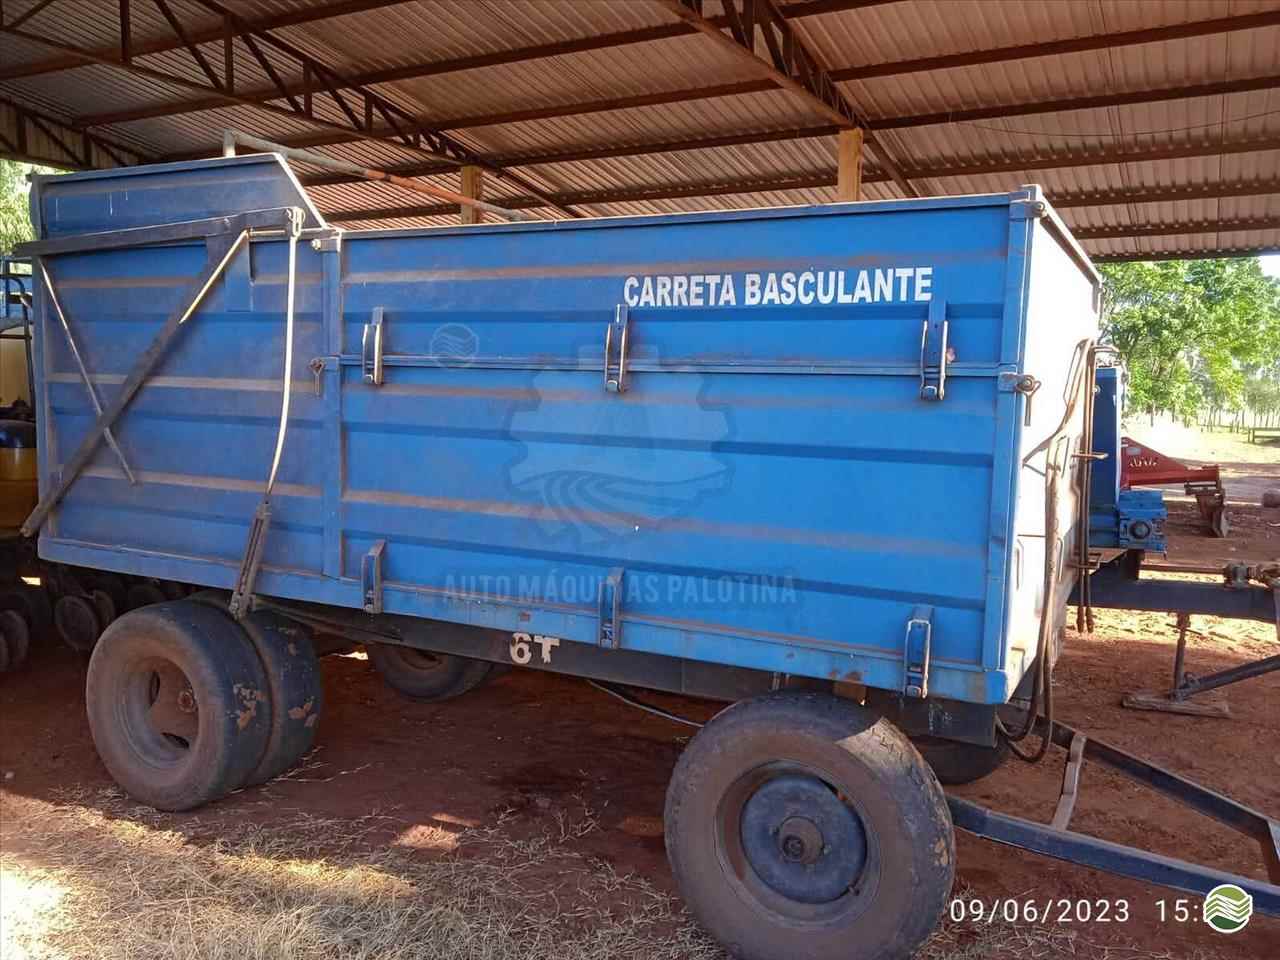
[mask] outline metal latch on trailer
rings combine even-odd
[[[370,321],[363,326],[361,365],[364,382],[374,385],[382,385],[384,378],[383,350],[384,336],[384,307],[374,307]]]
[[[915,607],[906,625],[905,646],[905,665],[904,692],[908,697],[921,699],[926,697],[928,690],[927,683],[931,649],[932,620],[934,611],[932,606],[923,605]]]
[[[944,400],[948,358],[948,321],[946,317],[946,301],[938,297],[930,301],[928,318],[923,322],[920,352],[920,397],[925,400],[939,401]]]
[[[364,612],[368,614],[379,614],[383,612],[383,591],[382,564],[386,546],[386,539],[379,539],[362,559],[361,572],[362,594],[362,604]]]
[[[604,350],[604,385],[607,392],[620,394],[626,390],[626,368],[630,322],[628,305],[624,303],[616,306],[614,319],[606,327]],[[617,355],[615,360],[614,353],[615,340],[617,345]]]
[[[598,595],[598,644],[601,648],[615,650],[621,646],[622,627],[620,613],[623,596],[624,568],[612,568],[601,582]]]

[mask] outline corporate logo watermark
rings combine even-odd
[[[603,385],[561,369],[542,369],[532,375],[527,403],[512,411],[507,434],[519,444],[520,457],[507,468],[507,484],[523,501],[537,503],[536,522],[548,546],[580,552],[597,552],[649,537],[660,529],[665,537],[699,535],[695,529],[684,530],[679,519],[695,513],[697,505],[730,490],[733,466],[719,448],[733,433],[729,410],[707,398],[708,376],[691,372],[669,376],[643,393],[606,394]],[[633,346],[628,363],[657,366],[657,352],[641,343]],[[601,347],[580,347],[577,369],[602,367]]]
[[[789,574],[760,576],[730,575],[696,577],[629,570],[622,584],[624,605],[678,605],[684,608],[703,606],[720,609],[795,604],[799,599],[796,581]],[[545,574],[512,575],[498,574],[447,574],[443,591],[452,598],[495,598],[529,604],[548,603],[580,604],[597,602],[600,586],[600,575],[561,573],[553,569]]]
[[[447,366],[470,365],[479,353],[479,337],[471,328],[463,324],[451,323],[442,324],[432,334],[429,346],[430,353],[439,365]]]

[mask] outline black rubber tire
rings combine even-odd
[[[8,663],[6,669],[15,669],[21,666],[27,659],[30,643],[30,632],[26,620],[20,612],[11,609],[0,611],[0,631],[3,635],[8,655]]]
[[[22,585],[7,588],[0,592],[0,610],[14,610],[20,613],[26,621],[32,636],[38,638],[46,637],[53,626],[52,607],[48,595],[43,586],[35,586]]]
[[[90,598],[97,612],[100,624],[104,629],[117,619],[120,612],[120,608],[109,591],[96,587],[91,591]]]
[[[495,665],[487,661],[451,655],[431,653],[393,644],[367,643],[366,648],[370,660],[385,682],[399,694],[409,699],[422,702],[435,702],[450,699],[474,689],[491,676]]]
[[[172,601],[133,611],[118,619],[104,632],[90,660],[85,694],[91,732],[101,760],[115,780],[133,799],[161,810],[180,811],[198,807],[241,787],[259,763],[270,733],[270,712],[265,708],[268,688],[264,669],[247,637],[213,609],[187,601]],[[172,718],[159,724],[151,720],[162,699],[188,715],[194,714],[187,738],[171,733]],[[194,704],[194,710],[185,707],[183,697]]]
[[[77,595],[67,595],[60,598],[54,608],[54,623],[60,637],[67,646],[78,653],[90,653],[104,629],[97,608],[89,598]]]
[[[236,625],[250,640],[264,668],[269,689],[268,700],[271,726],[267,744],[257,766],[245,781],[248,787],[273,779],[291,768],[313,747],[323,703],[323,686],[319,664],[309,628],[268,611],[254,611]],[[194,593],[189,600],[216,608],[232,625],[237,624],[225,609],[229,594],[214,589]]]
[[[950,786],[971,783],[990,775],[1007,761],[1011,755],[1008,742],[1001,738],[994,747],[989,747],[929,736],[912,737],[912,743],[933,770],[940,783]]]
[[[0,673],[6,673],[10,668],[12,658],[7,641],[4,636],[0,633]]]
[[[126,608],[130,610],[139,609],[143,607],[164,602],[167,598],[163,590],[155,583],[145,581],[131,584],[126,593]]]
[[[119,575],[103,571],[95,571],[89,576],[84,578],[87,586],[92,594],[96,595],[100,592],[110,600],[111,608],[117,616],[126,611],[127,596],[128,590],[125,579]],[[114,615],[111,620],[115,619]]]
[[[666,851],[681,894],[695,918],[732,954],[742,960],[906,960],[930,936],[941,916],[954,879],[954,833],[945,797],[937,780],[905,735],[883,718],[858,704],[823,693],[785,692],[738,703],[719,714],[694,737],[677,764],[668,789],[665,816]],[[744,812],[770,776],[791,777],[794,770],[826,787],[860,824],[866,844],[864,866],[840,894],[818,904],[784,895],[764,881],[743,852]]]
[[[174,581],[162,580],[157,583],[167,598],[173,600],[182,599],[188,596],[190,592],[188,585]]]

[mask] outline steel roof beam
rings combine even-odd
[[[605,190],[556,193],[558,201],[575,205],[611,204],[834,187],[837,173],[833,170],[751,180],[652,185]],[[1115,151],[1087,157],[1025,158],[982,167],[922,167],[905,171],[910,178],[940,178],[996,173],[1021,173],[1033,170],[1133,162],[1273,150],[1280,150],[1280,138],[1229,143],[1147,149],[1140,151]],[[1061,200],[1050,193],[1050,202],[1064,207],[1152,202],[1230,196],[1261,195],[1279,191],[1280,180],[1245,185],[1165,191],[1128,191],[1105,194],[1068,195]],[[445,215],[457,211],[442,206],[374,207],[330,213],[337,219],[356,220],[393,219]],[[538,207],[538,198],[518,197],[502,201],[511,208]],[[885,182],[888,178],[883,172],[864,175],[864,182]]]
[[[1123,225],[1089,228],[1073,228],[1072,233],[1079,240],[1084,241],[1101,239],[1159,237],[1256,230],[1280,229],[1280,216],[1248,219],[1171,223]]]
[[[703,16],[703,0],[654,0],[668,11],[712,40],[722,49],[784,90],[800,97],[830,121],[843,128],[859,127],[866,131],[867,125],[861,113],[837,86],[822,63],[771,0],[720,0],[730,27],[727,33]],[[918,194],[901,171],[897,161],[885,145],[875,140],[868,130],[864,140],[871,147],[878,164],[909,198]]]
[[[1201,250],[1090,255],[1095,263],[1180,260],[1199,259],[1221,259],[1266,256],[1280,254],[1280,244],[1245,247],[1221,248]]]
[[[966,122],[978,119],[997,119],[1117,105],[1219,95],[1257,90],[1280,89],[1279,75],[1181,87],[1163,88],[1119,94],[1028,103],[988,108],[927,114],[869,122],[872,129],[898,129],[951,122]],[[505,167],[532,166],[677,152],[749,144],[834,136],[840,127],[828,124],[703,137],[684,138],[636,144],[614,144],[547,151],[535,154],[490,155],[487,159]],[[392,169],[402,176],[429,175],[449,168],[441,164],[409,164]],[[327,177],[312,181],[315,185],[353,182],[348,178]],[[324,146],[310,141],[307,146]]]
[[[1191,187],[1176,187],[1097,193],[1054,195],[1049,196],[1051,204],[1057,209],[1064,209],[1097,206],[1142,204],[1146,203],[1187,201],[1280,194],[1280,179],[1229,184],[1214,184]]]
[[[1249,15],[1210,19],[1169,26],[932,57],[830,69],[829,76],[840,81],[994,63],[1256,29],[1280,25],[1280,10]],[[694,29],[683,22],[673,25],[605,35],[447,61],[428,62],[353,75],[349,80],[356,85],[370,85],[532,60],[689,34]],[[576,115],[612,109],[704,99],[770,89],[769,84],[756,81],[732,91],[724,85],[630,98],[590,101],[549,108],[549,112],[517,111],[444,123],[448,129]],[[215,97],[202,100],[176,101],[130,111],[118,111],[79,118],[83,125],[121,123],[224,107]],[[790,19],[873,5],[871,1],[827,2],[815,0],[781,7],[782,16]],[[280,97],[277,91],[266,89],[243,94],[246,98],[268,100]],[[305,85],[296,82],[286,86],[294,96],[302,93]],[[724,16],[707,19],[718,28],[728,25]],[[300,147],[324,145],[297,143]]]
[[[405,3],[409,0],[342,0],[318,7],[285,13],[250,21],[254,30],[269,30],[306,24]],[[0,68],[0,80],[20,79],[87,66],[116,55],[120,48],[112,46],[92,50],[89,56],[66,54],[33,63]],[[131,40],[128,59],[182,49],[182,42],[171,37],[161,37],[141,42]],[[224,25],[220,23],[205,28],[191,29],[187,37],[191,42],[199,44],[221,41],[224,35]],[[8,26],[19,26],[16,20]]]
[[[1220,33],[1251,30],[1280,25],[1280,9],[1247,15],[1216,18],[1135,30],[1109,33],[1037,43],[992,48],[981,50],[834,69],[831,76],[838,81],[850,81],[1030,59],[1198,37]]]
[[[107,157],[115,166],[127,166],[152,159],[139,150],[89,132],[69,128],[65,123],[6,99],[0,99],[0,105],[12,111],[15,121],[11,131],[6,125],[0,125],[0,155],[22,161],[74,169],[86,169],[104,165],[94,155],[95,148]],[[57,148],[57,153],[36,153],[33,148],[32,130],[38,131]]]
[[[1185,201],[1280,194],[1280,179],[1232,184],[1075,194],[1051,194],[1049,200],[1056,209],[1063,209]],[[710,193],[693,191],[704,189],[705,185],[690,185],[688,192],[676,185],[655,188],[656,192],[647,188],[640,188],[618,202],[720,195],[731,195],[742,191],[736,183],[709,186]],[[823,188],[834,185],[834,175],[825,173],[751,182],[747,187],[748,191],[759,188],[768,191]],[[347,178],[319,176],[301,179],[304,186],[323,186],[338,182],[355,182]],[[536,198],[524,197],[513,200],[518,206],[531,207],[537,204]],[[451,212],[442,206],[440,216]]]
[[[243,105],[345,134],[354,131],[361,135],[356,139],[377,140],[448,163],[479,165],[496,176],[505,178],[546,201],[546,205],[576,217],[578,213],[555,202],[548,194],[526,179],[478,159],[467,147],[438,131],[422,127],[412,115],[389,99],[351,83],[325,64],[291,44],[253,26],[213,0],[195,0],[223,18],[223,41],[230,46],[236,39],[242,40],[276,82],[280,80],[261,49],[265,46],[290,59],[304,72],[318,79],[348,117],[350,125],[322,119],[314,114],[310,96],[301,102],[289,97],[289,107],[248,100],[230,89],[225,78],[221,82],[203,58],[197,58],[201,70],[208,75],[206,83],[139,64],[136,54],[126,62],[115,55],[103,57],[43,36],[1,25],[0,31],[61,52],[79,55],[116,69],[180,87],[203,91],[222,101],[223,105]],[[361,100],[363,119],[355,113],[339,90],[353,91]],[[386,124],[386,128],[374,128],[375,114]],[[175,28],[180,40],[186,31]]]
[[[697,33],[693,26],[681,22],[613,33],[443,61],[426,62],[363,72],[349,78],[353,84],[368,86],[564,55],[632,44],[657,41]],[[220,108],[223,104],[211,98],[175,101],[130,111],[119,111],[82,118],[80,122],[87,125],[129,122]],[[782,16],[791,19],[875,6],[901,0],[803,0],[782,7]],[[271,88],[261,88],[241,95],[264,102],[279,98],[279,92]],[[310,86],[306,82],[294,80],[287,85],[289,95],[302,96]],[[724,15],[707,19],[718,27],[728,27],[728,20]],[[772,89],[772,84],[763,84],[762,89]],[[6,77],[0,70],[0,80]]]
[[[1001,119],[1079,110],[1213,96],[1280,88],[1280,74],[1210,83],[1159,88],[1083,97],[1075,97],[866,120],[872,130],[902,129],[989,119]],[[547,151],[539,154],[495,156],[493,160],[507,166],[526,166],[674,152],[755,143],[833,136],[840,127],[824,124],[783,129],[632,144],[614,144]],[[769,81],[748,81],[674,94],[646,95],[581,103],[568,107],[539,108],[525,111],[458,118],[443,123],[441,128],[451,130],[645,106],[677,101],[684,93],[689,98],[732,96],[775,89]],[[310,148],[359,140],[356,134],[316,134],[282,140],[293,147]],[[429,164],[401,167],[401,175],[436,172],[437,168]],[[192,153],[179,155],[186,159],[204,154]]]
[[[940,178],[1188,158],[1280,150],[1280,137],[1095,153],[1082,155],[1017,158],[996,163],[909,168],[903,172],[911,179]],[[748,181],[672,184],[605,192],[624,196],[618,202],[636,200],[718,195],[831,186],[836,183],[836,172],[832,170],[803,174],[790,174]],[[1211,197],[1260,195],[1274,192],[1279,180],[1200,188],[1138,191],[1107,195],[1113,199],[1102,201],[1136,203]],[[418,176],[444,172],[446,168],[423,165],[393,168],[389,171],[401,176]],[[544,161],[538,157],[493,155],[488,160],[508,167]],[[319,186],[351,182],[348,178],[313,176],[301,179],[305,186]],[[890,178],[882,171],[864,173],[863,182],[883,182]],[[1098,205],[1087,198],[1105,195],[1080,195],[1080,202],[1070,201],[1067,206]],[[642,195],[651,190],[664,191],[661,196],[631,195],[638,189]],[[584,202],[616,202],[610,200]]]

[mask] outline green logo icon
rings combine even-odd
[[[1203,920],[1218,932],[1228,934],[1237,932],[1246,926],[1253,912],[1253,899],[1245,890],[1233,884],[1223,884],[1214,888],[1206,895],[1203,906]]]

